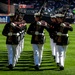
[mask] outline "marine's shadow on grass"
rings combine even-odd
[[[13,69],[12,71],[35,71],[34,66],[33,53],[32,51],[23,51],[20,58],[19,59],[19,60],[16,65]],[[44,51],[43,56],[43,58],[42,63],[40,67],[40,71],[49,70],[56,70],[56,65],[50,51]],[[9,71],[9,69],[7,67],[8,63],[7,52],[6,51],[2,51],[1,53],[0,51],[0,71]]]

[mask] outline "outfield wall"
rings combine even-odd
[[[10,21],[10,17],[6,15],[4,16],[2,16],[4,15],[0,16],[0,23],[6,23]],[[24,21],[25,19],[27,23],[30,23],[34,21],[34,16],[32,15],[25,15],[24,17]],[[50,21],[50,17],[46,17],[44,16],[41,18],[49,23]],[[74,19],[67,18],[66,21],[66,22],[73,23]]]

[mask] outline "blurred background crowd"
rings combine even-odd
[[[34,13],[38,12],[42,6],[43,6],[43,15],[47,17],[49,17],[51,15],[58,13],[62,13],[66,12],[66,18],[69,18],[74,19],[75,17],[75,0],[0,0],[0,6],[1,10],[0,8],[0,13],[8,13],[8,9],[9,11],[8,6],[6,10],[5,7],[2,8],[2,4],[4,6],[3,4],[5,4],[10,5],[10,9],[11,11],[9,12],[13,13],[19,11],[24,14],[29,15],[34,15]],[[44,7],[43,5],[44,4]],[[12,11],[13,10],[15,11]]]

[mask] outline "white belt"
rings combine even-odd
[[[40,33],[37,35],[44,35],[44,33]]]
[[[12,35],[20,36],[19,35],[21,34],[17,33],[13,33]]]
[[[18,32],[21,34],[23,32]]]
[[[25,32],[24,31],[24,30],[20,32],[20,34]]]
[[[22,33],[24,33],[24,30],[22,30]]]
[[[57,32],[57,35],[60,36],[67,36],[68,38],[68,34],[64,34],[60,32]]]
[[[68,34],[62,34],[62,36],[68,36]]]

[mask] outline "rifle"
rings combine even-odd
[[[46,4],[46,2],[45,0],[39,11],[37,12],[43,15],[44,11],[44,8]]]

